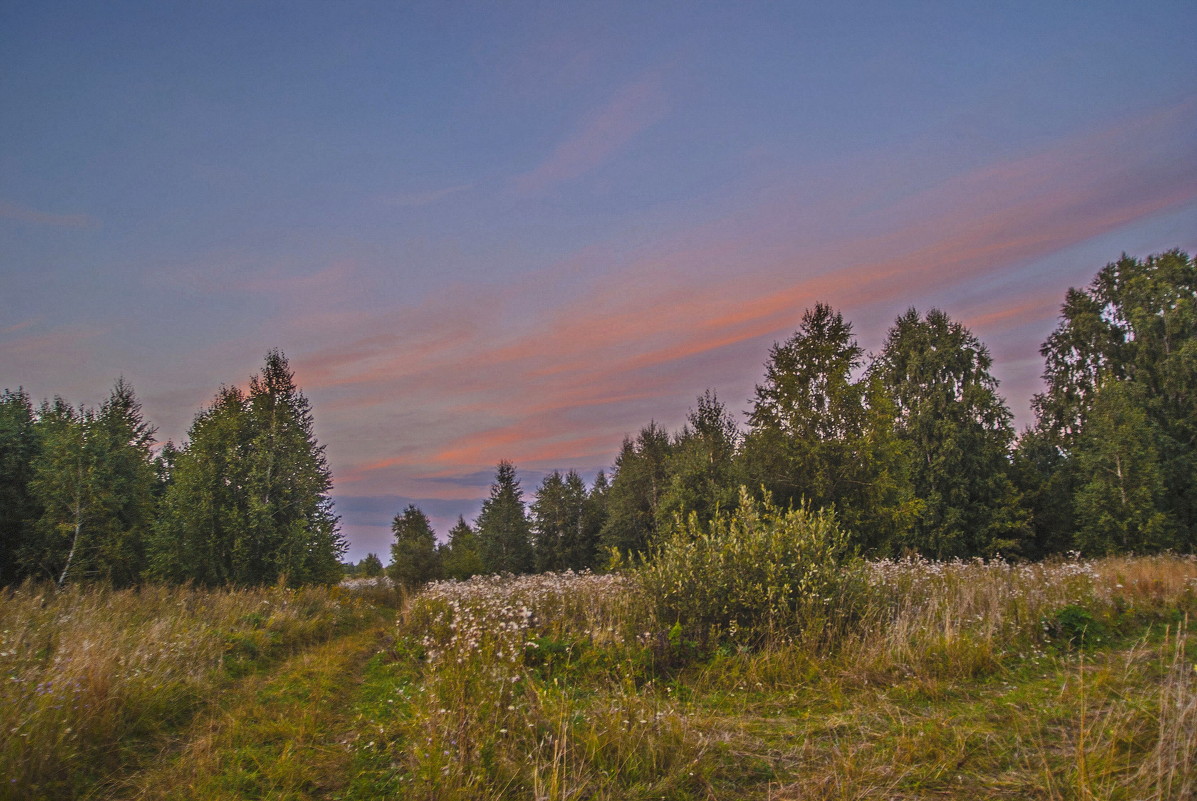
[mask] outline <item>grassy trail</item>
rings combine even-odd
[[[344,787],[352,754],[347,746],[354,734],[353,700],[362,679],[363,665],[384,645],[394,626],[390,619],[370,627],[326,641],[289,658],[270,673],[250,675],[224,693],[216,709],[195,721],[160,763],[120,781],[118,787],[96,794],[95,798],[139,800],[164,799],[270,799],[274,800],[328,798]]]

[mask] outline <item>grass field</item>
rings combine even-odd
[[[1197,560],[1178,556],[1028,564],[902,561],[859,564],[850,580],[825,587],[787,620],[707,622],[670,611],[640,574],[562,574],[435,584],[410,599],[382,588],[228,591],[151,587],[136,592],[27,586],[5,593],[0,607],[0,754],[3,798],[178,799],[873,799],[878,798],[1189,799],[1197,792],[1197,623]]]

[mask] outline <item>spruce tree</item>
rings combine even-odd
[[[131,386],[122,378],[117,381],[108,399],[101,405],[88,433],[87,449],[92,450],[98,484],[97,505],[92,535],[93,547],[89,550],[90,574],[119,587],[138,582],[145,567],[147,541],[150,537],[156,511],[155,490],[157,475],[153,459],[154,427],[144,420],[140,404]]]
[[[463,580],[486,572],[480,553],[477,534],[460,515],[458,521],[449,531],[448,542],[438,548],[445,577],[458,580]]]
[[[93,455],[86,447],[88,430],[94,419],[94,412],[84,408],[77,410],[58,396],[52,404],[43,402],[38,417],[37,433],[40,446],[35,463],[31,487],[42,513],[36,525],[34,536],[22,543],[19,558],[25,574],[55,580],[59,585],[82,574],[75,559],[82,546],[86,550],[97,503],[97,482]]]
[[[358,566],[358,571],[361,576],[369,578],[381,577],[384,573],[384,567],[378,555],[373,553],[369,553],[363,558]]]
[[[31,487],[42,511],[34,537],[23,546],[21,558],[30,573],[54,578],[60,584],[75,580],[102,579],[120,587],[139,582],[144,567],[146,542],[153,522],[155,474],[152,461],[153,427],[145,422],[133,389],[121,378],[100,409],[74,408],[60,398],[42,406],[37,427],[41,447],[35,462]]]
[[[531,515],[536,568],[540,571],[580,570],[590,566],[594,559],[595,539],[586,524],[587,491],[584,482],[576,472],[571,470],[564,478],[557,470],[544,478],[531,506]]]
[[[667,432],[653,421],[639,432],[635,440],[625,439],[615,465],[614,474],[606,496],[606,519],[601,534],[601,546],[623,552],[642,553],[657,542],[662,505],[669,484],[668,463],[670,452],[670,441]]]
[[[434,532],[426,515],[416,505],[408,505],[404,511],[393,518],[392,527],[394,538],[391,548],[391,563],[387,571],[390,578],[405,589],[412,590],[441,577],[441,566]]]
[[[41,514],[31,486],[34,474],[34,463],[38,448],[33,407],[27,394],[21,388],[14,392],[6,389],[0,396],[0,585],[17,583],[25,575],[18,565],[17,557],[23,546],[34,537],[33,527]]]
[[[489,497],[484,503],[475,525],[479,547],[479,553],[485,572],[521,574],[531,572],[534,567],[534,556],[531,543],[531,529],[515,469],[511,462],[503,460],[499,463]]]

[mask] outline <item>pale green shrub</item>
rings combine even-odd
[[[829,622],[842,620],[853,609],[852,597],[861,585],[860,563],[831,510],[780,509],[767,496],[759,502],[742,489],[739,506],[733,513],[719,513],[704,527],[694,515],[674,526],[657,552],[636,574],[648,597],[655,602],[657,615],[664,625],[675,623],[674,638],[680,626],[687,634],[707,640],[756,641],[772,636],[811,635],[821,637]]]

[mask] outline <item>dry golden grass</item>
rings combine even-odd
[[[282,588],[219,591],[154,585],[131,591],[72,586],[60,590],[48,585],[28,584],[4,592],[0,606],[0,721],[0,762],[5,766],[0,798],[70,797],[87,790],[125,762],[140,741],[153,740],[188,719],[230,677],[285,652],[328,637],[362,621],[368,612],[359,602],[320,588],[293,590]]]

